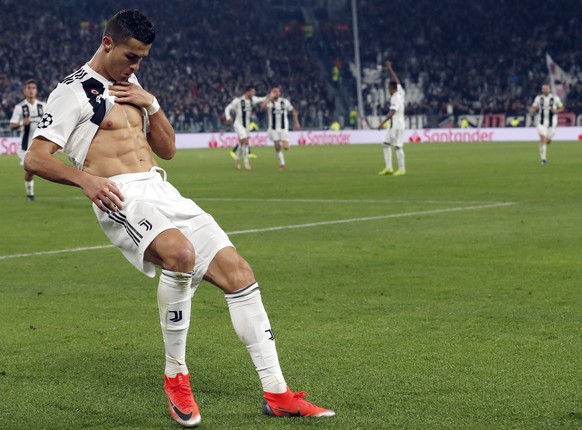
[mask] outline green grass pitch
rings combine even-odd
[[[216,288],[203,282],[194,298],[187,358],[205,429],[582,429],[582,228],[582,142],[556,142],[548,148],[548,167],[539,166],[537,143],[497,143],[415,144],[406,146],[408,174],[403,177],[378,177],[383,161],[381,145],[292,147],[287,154],[288,171],[279,173],[273,148],[256,148],[253,172],[235,171],[227,149],[178,151],[174,160],[162,163],[172,183],[216,218],[255,271],[276,337],[283,371],[292,390],[308,392],[307,399],[338,412],[332,419],[274,419],[260,415],[262,391],[250,359],[233,331],[223,296]],[[15,155],[0,158],[0,429],[178,429],[167,411],[162,382],[164,355],[156,304],[157,279],[147,278],[128,264],[102,233],[81,190],[36,179],[37,202],[26,202],[22,174]]]

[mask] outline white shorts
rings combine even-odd
[[[17,150],[17,157],[18,155],[20,165],[23,166],[24,164],[24,159],[27,152],[28,151],[21,149],[20,146]]]
[[[398,128],[389,128],[386,133],[385,140],[384,138],[384,143],[394,145],[395,147],[402,148],[404,144],[403,139],[403,131],[405,130]]]
[[[289,140],[289,134],[287,130],[269,130],[268,132],[268,136],[271,141],[275,142],[284,141],[288,142]]]
[[[195,253],[195,264],[193,278],[193,285],[201,281],[215,255],[222,249],[233,245],[228,237],[211,215],[205,212],[193,201],[184,197],[168,182],[160,175],[159,171],[166,173],[161,169],[154,167],[149,171],[140,173],[118,175],[110,178],[114,181],[124,197],[123,210],[116,212],[103,212],[93,203],[93,209],[104,232],[115,246],[120,250],[130,263],[149,277],[154,277],[156,273],[154,264],[144,260],[144,253],[153,240],[163,231],[174,228],[179,229],[192,243]]]
[[[248,129],[241,124],[235,122],[234,125],[234,129],[239,139],[240,140],[248,138],[249,134],[249,133]]]
[[[541,125],[537,125],[537,130],[539,135],[542,136],[546,137],[551,140],[554,136],[556,131],[556,127],[548,127]]]

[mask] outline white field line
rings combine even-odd
[[[276,231],[291,229],[305,228],[328,225],[333,225],[347,223],[371,221],[398,218],[456,212],[474,210],[503,207],[517,204],[514,202],[497,202],[497,203],[460,207],[438,209],[376,216],[325,221],[310,223],[279,226],[257,229],[251,229],[227,232],[228,236]],[[102,246],[82,247],[57,250],[15,254],[0,256],[0,260],[37,256],[86,251],[113,248],[113,245],[100,245]]]
[[[309,199],[293,198],[289,199],[279,198],[272,198],[268,199],[260,198],[232,198],[226,197],[222,198],[202,197],[189,197],[196,202],[200,201],[217,202],[250,202],[273,203],[328,203],[332,204],[341,203],[356,203],[354,204],[365,203],[390,204],[401,203],[434,204],[465,204],[478,205],[504,203],[502,202],[470,201],[444,200],[422,200],[390,199],[384,199],[380,200],[376,199]],[[65,200],[63,197],[57,197],[45,196],[42,200]],[[86,196],[76,196],[65,199],[68,200],[87,200]]]

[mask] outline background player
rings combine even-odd
[[[245,87],[245,91],[242,96],[234,98],[231,102],[225,109],[225,117],[227,122],[232,123],[232,118],[231,113],[235,111],[234,129],[238,136],[240,145],[234,159],[236,169],[240,169],[240,159],[243,159],[245,170],[252,170],[249,160],[249,150],[248,141],[250,129],[249,129],[254,106],[264,101],[266,97],[256,97],[256,88],[252,85]]]
[[[556,95],[552,94],[549,85],[543,84],[541,90],[541,94],[537,95],[530,109],[530,113],[537,114],[537,130],[540,138],[539,149],[541,163],[544,167],[547,163],[547,145],[551,143],[558,124],[558,114],[564,111],[565,108],[560,98]]]
[[[267,109],[268,123],[268,133],[269,137],[274,144],[281,171],[286,169],[285,159],[281,149],[288,150],[289,144],[289,127],[288,112],[292,114],[294,122],[294,129],[299,131],[300,125],[297,113],[288,99],[281,97],[281,91],[279,86],[272,89],[269,95],[261,104],[262,109]]]
[[[399,80],[393,69],[390,61],[386,61],[386,66],[392,79],[389,83],[388,89],[390,94],[390,109],[384,120],[380,124],[378,129],[382,129],[387,121],[391,120],[390,125],[387,131],[383,145],[385,164],[385,168],[377,174],[382,176],[387,175],[401,176],[406,174],[403,136],[405,125],[405,119],[404,115],[405,105],[405,92],[401,85]],[[394,146],[397,158],[398,166],[398,170],[394,172],[392,166],[392,146]]]
[[[10,120],[10,130],[20,130],[21,144],[17,151],[18,158],[21,166],[23,166],[26,152],[32,140],[33,134],[45,110],[45,103],[36,99],[38,91],[35,79],[30,79],[25,82],[24,91],[25,99],[16,105]],[[25,186],[28,201],[33,201],[35,197],[34,188],[34,175],[25,170],[24,176]]]

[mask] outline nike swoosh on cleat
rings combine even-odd
[[[296,413],[285,410],[280,408],[276,408],[278,412],[279,412],[286,415],[286,416],[293,417],[302,417],[301,412],[299,408]]]
[[[191,412],[188,414],[183,413],[179,408],[175,406],[171,400],[170,399],[170,404],[173,410],[176,414],[181,419],[185,421],[189,421],[191,419],[193,412]]]

